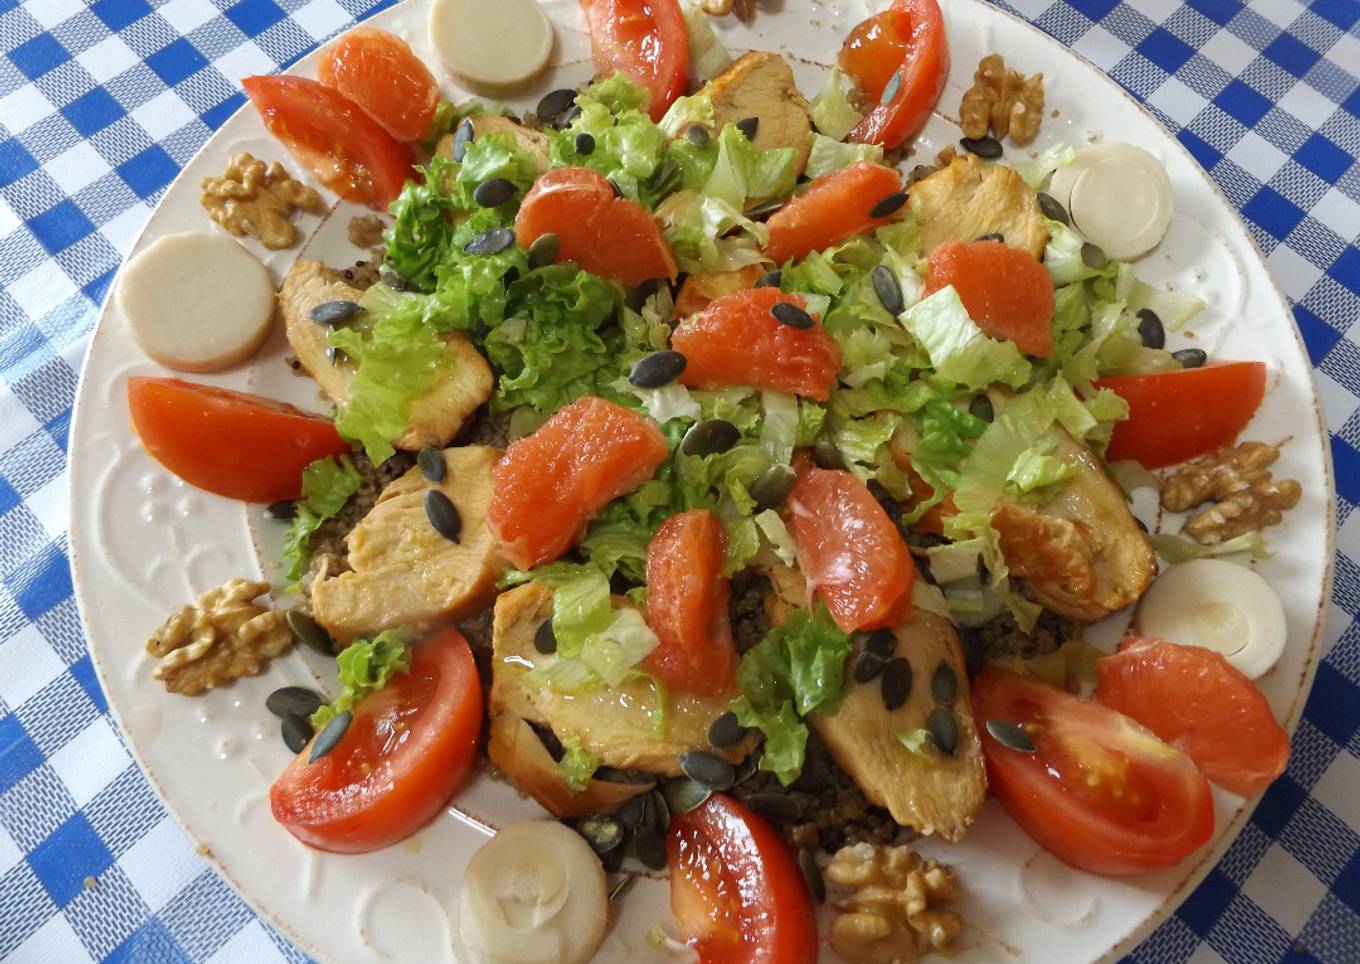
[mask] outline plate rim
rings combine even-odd
[[[1090,71],[1140,113],[1150,120],[1190,165],[1200,181],[1232,215],[1285,318],[1297,351],[1307,365],[1313,422],[1319,435],[1325,490],[1323,503],[1325,554],[1321,588],[1304,665],[1287,717],[1280,723],[1293,740],[1322,658],[1321,645],[1328,623],[1327,609],[1334,588],[1336,544],[1336,484],[1327,426],[1317,386],[1316,371],[1287,298],[1246,225],[1241,212],[1186,147],[1148,108],[1092,60],[1007,8],[986,0],[940,0],[942,7],[977,6],[1005,17],[1013,27],[1029,31],[1045,44],[1051,45]],[[85,465],[84,450],[72,447],[67,459],[68,551],[73,590],[86,647],[112,719],[139,772],[201,857],[261,919],[315,959],[326,960],[319,950],[280,913],[264,905],[235,878],[213,849],[194,832],[152,771],[137,741],[132,737],[121,710],[109,696],[105,669],[94,645],[84,594],[78,541],[70,537],[78,518],[89,518],[78,511],[76,464]],[[1236,842],[1262,799],[1259,793],[1240,807],[1236,814],[1159,904],[1094,962],[1112,962],[1121,959],[1170,917]],[[106,321],[127,257],[122,258],[103,298],[85,350],[72,409],[70,440],[76,440],[86,404],[87,381],[85,375],[100,335],[109,335]],[[246,99],[183,164],[127,248],[130,253],[143,243],[162,204],[180,185],[194,161],[211,148],[222,128],[250,105]],[[377,8],[319,38],[311,49],[291,63],[273,70],[271,76],[302,72],[330,40],[342,32],[418,0],[401,0],[393,4]],[[937,106],[931,111],[957,126],[957,119]],[[782,16],[781,10],[766,16]]]

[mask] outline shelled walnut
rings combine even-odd
[[[1269,468],[1279,457],[1279,448],[1262,442],[1249,442],[1230,447],[1225,447],[1181,466],[1163,481],[1160,492],[1161,503],[1168,511],[1185,512],[1213,502],[1185,522],[1182,531],[1200,544],[1213,545],[1282,521],[1283,513],[1297,504],[1301,496],[1301,484],[1291,479],[1275,480]]]
[[[949,952],[963,925],[958,913],[939,909],[936,905],[957,898],[959,886],[950,871],[933,859],[923,860],[907,846],[880,846],[862,843],[840,849],[823,872],[827,883],[852,889],[849,896],[835,904],[838,912],[830,930],[830,943],[837,953],[856,964],[887,964],[912,961],[932,950]]]
[[[260,673],[268,660],[281,654],[293,644],[294,636],[286,624],[283,612],[269,609],[252,601],[269,590],[269,583],[235,578],[219,587],[204,592],[195,601],[168,617],[146,643],[147,652],[160,660],[153,674],[154,678],[164,681],[168,691],[194,696],[237,678]]]
[[[211,218],[236,237],[254,235],[267,249],[276,250],[292,247],[297,241],[300,234],[289,219],[295,208],[319,215],[326,209],[317,191],[291,177],[278,161],[267,166],[247,152],[233,156],[221,177],[202,179],[200,202]]]
[[[964,94],[960,107],[960,123],[966,138],[980,138],[986,136],[989,128],[998,139],[1008,136],[1018,145],[1029,144],[1036,135],[1042,120],[1044,103],[1043,74],[1039,73],[1026,77],[1014,69],[1007,69],[1001,55],[992,53],[980,61],[974,76],[974,85]]]

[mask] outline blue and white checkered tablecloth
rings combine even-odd
[[[270,928],[199,858],[134,765],[106,711],[78,621],[67,560],[66,452],[72,402],[87,338],[119,261],[176,171],[244,100],[235,78],[289,64],[348,22],[389,4],[380,0],[0,0],[0,545],[0,959],[29,962],[306,960]],[[1244,832],[1201,886],[1133,955],[1135,962],[1360,962],[1360,622],[1360,461],[1360,46],[1360,0],[1194,0],[1186,5],[1164,0],[1011,0],[1009,7],[1091,60],[1148,105],[1217,181],[1238,209],[1290,300],[1316,371],[1337,472],[1339,549],[1324,659],[1298,731],[1288,773],[1270,788]]]

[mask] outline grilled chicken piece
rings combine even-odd
[[[550,166],[550,146],[547,137],[541,133],[518,124],[506,117],[494,114],[479,114],[470,118],[474,132],[474,138],[493,133],[510,133],[535,162],[535,167],[540,174],[548,170]],[[450,133],[439,140],[435,153],[451,158],[454,134]]]
[[[703,310],[713,299],[752,287],[765,273],[762,265],[749,265],[743,268],[732,271],[689,274],[681,285],[673,306],[673,317],[678,320]]]
[[[496,554],[496,543],[485,520],[494,485],[492,471],[502,452],[486,446],[468,446],[444,450],[445,480],[438,486],[428,481],[417,466],[384,488],[372,509],[346,537],[349,571],[332,575],[324,563],[311,585],[312,614],[340,642],[389,628],[409,626],[423,627],[454,621],[489,605],[504,564]],[[454,503],[462,523],[459,541],[453,542],[433,528],[425,508],[426,493],[436,487]]]
[[[956,158],[946,167],[920,180],[909,188],[912,209],[918,219],[923,250],[927,255],[939,244],[953,240],[972,242],[987,234],[1000,233],[1009,245],[1026,250],[1040,259],[1048,242],[1048,232],[1034,192],[1014,169],[995,165],[988,165],[972,154]]]
[[[341,409],[346,403],[355,370],[353,365],[343,360],[333,364],[327,359],[326,326],[310,321],[309,312],[319,304],[334,301],[358,301],[363,293],[345,284],[336,272],[317,260],[297,260],[280,287],[279,297],[288,342],[304,368],[317,382],[324,394]],[[450,360],[433,384],[412,405],[410,424],[393,443],[396,448],[415,451],[426,445],[444,446],[453,439],[474,410],[489,398],[494,387],[494,377],[486,361],[462,333],[453,332],[443,336]]]
[[[718,128],[752,117],[760,118],[753,143],[761,149],[790,147],[795,149],[795,174],[801,174],[806,164],[811,145],[811,125],[805,97],[798,91],[791,67],[780,55],[761,51],[752,51],[738,58],[707,84],[701,92],[708,95],[713,104]]]
[[[749,753],[755,737],[724,751],[711,746],[706,735],[714,720],[728,710],[728,700],[673,691],[668,694],[665,734],[657,738],[651,715],[657,700],[651,684],[645,680],[630,681],[617,688],[565,695],[548,686],[525,683],[524,674],[547,658],[534,647],[534,635],[542,623],[551,617],[554,602],[551,590],[531,582],[502,594],[495,603],[492,663],[493,680],[488,701],[492,728],[501,727],[503,733],[515,719],[549,727],[560,741],[572,736],[604,766],[679,777],[679,754],[701,748],[736,764]],[[552,810],[551,802],[541,797],[531,781],[520,782],[513,759],[507,759],[507,741],[489,747],[490,758],[519,786]],[[630,605],[624,600],[616,599],[616,605]]]
[[[1041,507],[1028,507],[1005,497],[993,508],[991,522],[1000,535],[1000,546],[1012,575],[1026,579],[1029,591],[1042,605],[1063,617],[1082,622],[1094,622],[1137,601],[1158,573],[1154,551],[1132,516],[1122,493],[1091,452],[1062,432],[1062,440],[1052,455],[1076,466],[1078,471],[1056,495]]]

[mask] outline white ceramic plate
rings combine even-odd
[[[141,354],[112,299],[93,336],[79,393],[72,436],[72,555],[76,592],[100,680],[133,752],[166,803],[226,878],[265,916],[306,950],[324,960],[450,961],[456,888],[465,864],[491,825],[538,813],[504,785],[479,777],[434,824],[400,846],[365,856],[334,856],[307,850],[272,821],[266,789],[290,758],[263,703],[268,692],[283,684],[333,685],[322,659],[300,648],[259,676],[194,699],[165,694],[141,645],[168,612],[228,578],[262,572],[276,579],[281,529],[260,511],[183,485],[144,454],[128,424],[123,385],[129,374],[167,374]],[[980,56],[996,50],[1024,72],[1044,71],[1049,109],[1036,149],[1055,143],[1124,140],[1147,147],[1165,163],[1174,188],[1176,214],[1168,239],[1138,266],[1143,278],[1194,290],[1210,304],[1185,337],[1219,357],[1263,359],[1270,367],[1273,387],[1246,437],[1273,441],[1292,436],[1279,464],[1281,474],[1303,482],[1304,500],[1270,536],[1276,555],[1259,567],[1285,601],[1291,641],[1278,667],[1260,682],[1279,718],[1293,728],[1311,681],[1330,578],[1332,513],[1330,468],[1306,355],[1285,304],[1231,207],[1182,148],[1141,108],[1100,72],[1039,31],[976,0],[945,0],[953,66],[940,109],[952,114]],[[1249,804],[1217,792],[1218,831],[1212,843],[1174,870],[1128,880],[1106,880],[1070,870],[1032,843],[992,801],[962,845],[920,844],[956,867],[963,887],[961,961],[1030,960],[1092,961],[1125,953],[1180,901],[1221,855],[1249,815]],[[805,94],[815,93],[844,35],[872,6],[860,1],[816,4],[809,11],[763,9],[748,28],[728,18],[717,25],[729,50],[762,49],[788,53]],[[229,154],[243,149],[298,169],[247,108],[228,121],[165,194],[134,251],[169,232],[213,228],[197,203],[199,178],[220,173]],[[617,909],[600,961],[635,961],[673,956],[647,947],[644,936],[654,923],[668,921],[665,881],[643,880]],[[557,25],[556,68],[512,104],[530,108],[547,89],[578,84],[591,74],[588,43],[575,0],[544,3]],[[320,407],[312,382],[289,374],[281,331],[251,364],[201,380]],[[339,264],[360,255],[343,240],[347,211],[325,220],[305,219],[311,253]],[[408,0],[371,21],[404,36],[434,65],[424,41],[425,0]],[[959,136],[948,116],[936,116],[916,143],[923,160]],[[297,252],[270,253],[254,248],[279,278]],[[447,96],[467,97],[445,77]],[[311,57],[293,69],[309,73]]]

